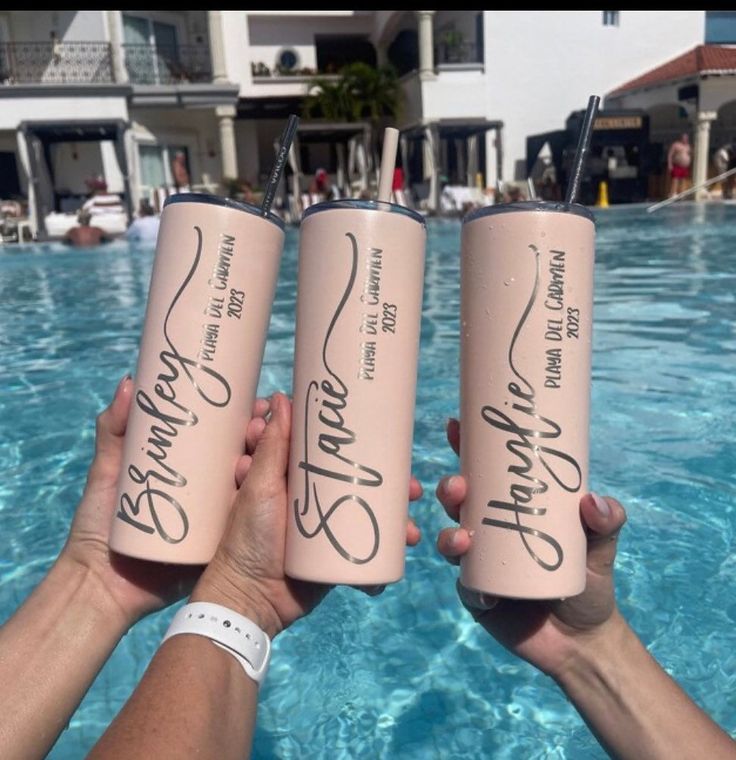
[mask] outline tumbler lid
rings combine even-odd
[[[177,203],[199,203],[223,206],[224,207],[252,214],[277,225],[280,229],[284,229],[285,225],[284,221],[273,213],[269,213],[267,217],[263,215],[261,208],[253,205],[233,200],[225,197],[202,193],[178,193],[168,197],[164,203],[164,207]]]
[[[471,212],[463,219],[463,225],[483,217],[501,213],[522,212],[537,212],[542,213],[547,212],[572,214],[580,216],[594,222],[595,218],[592,212],[584,206],[576,203],[570,204],[563,202],[535,201],[520,201],[511,203],[499,204],[481,208]]]
[[[414,220],[423,226],[427,226],[423,216],[417,212],[404,206],[393,203],[381,201],[358,199],[339,199],[341,200],[326,201],[315,204],[306,209],[302,215],[302,219],[318,212],[337,209],[347,209],[356,210],[377,211],[400,214]]]

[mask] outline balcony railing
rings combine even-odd
[[[162,84],[199,83],[212,81],[212,69],[209,46],[204,45],[190,45],[156,46],[144,44],[124,44],[125,62],[131,84]]]
[[[474,44],[464,42],[450,45],[442,43],[438,44],[435,49],[435,61],[436,65],[451,64],[470,64],[474,63],[479,64],[483,63],[482,51]]]
[[[98,42],[13,42],[0,44],[0,84],[5,85],[28,84],[69,84],[110,83],[114,82],[110,44]]]

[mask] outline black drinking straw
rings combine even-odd
[[[292,113],[289,117],[287,124],[280,138],[279,146],[276,159],[267,183],[261,208],[261,212],[264,217],[268,217],[280,179],[284,169],[290,148],[299,124],[299,118]]]
[[[569,182],[565,201],[568,205],[576,202],[580,187],[584,167],[589,151],[592,134],[593,126],[600,102],[600,96],[590,96],[573,163],[570,182]]]

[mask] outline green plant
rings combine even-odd
[[[401,103],[402,93],[397,74],[392,67],[386,67],[376,68],[360,61],[344,67],[340,73],[352,95],[355,103],[356,118],[368,118],[375,126],[384,117],[395,118],[399,111]]]
[[[318,113],[325,119],[332,121],[355,121],[355,104],[354,99],[343,78],[334,81],[323,77],[316,77],[308,83],[309,94],[304,103],[303,112],[306,117],[313,117]]]
[[[441,34],[439,38],[439,42],[444,54],[443,58],[447,62],[462,62],[466,50],[467,44],[465,36],[462,32],[455,29],[448,29]]]
[[[455,29],[449,29],[440,34],[440,43],[450,48],[454,48],[455,49],[460,48],[465,45],[465,37],[463,33]]]
[[[251,71],[253,76],[260,77],[267,77],[271,75],[271,71],[265,63],[261,62],[256,63],[252,61],[251,66]]]
[[[390,67],[376,68],[361,62],[355,62],[340,69],[340,78],[336,80],[318,76],[309,82],[309,94],[304,106],[304,116],[311,117],[318,113],[324,118],[333,121],[357,121],[364,118],[370,120],[375,127],[383,117],[395,118],[400,108],[402,91],[395,70]]]
[[[241,190],[242,181],[235,177],[222,177],[222,184],[226,194],[226,196],[232,198],[236,196]]]

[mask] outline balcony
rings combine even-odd
[[[482,68],[483,64],[483,51],[477,45],[463,41],[453,44],[438,43],[435,48],[435,64],[437,67],[462,65],[472,68]]]
[[[128,72],[130,83],[134,85],[174,85],[192,83],[211,83],[213,78],[210,51],[208,45],[174,45],[170,46],[139,44],[123,44],[126,68]]]
[[[22,42],[0,43],[0,85],[57,84],[109,84],[114,82],[110,43],[96,42],[52,42]]]

